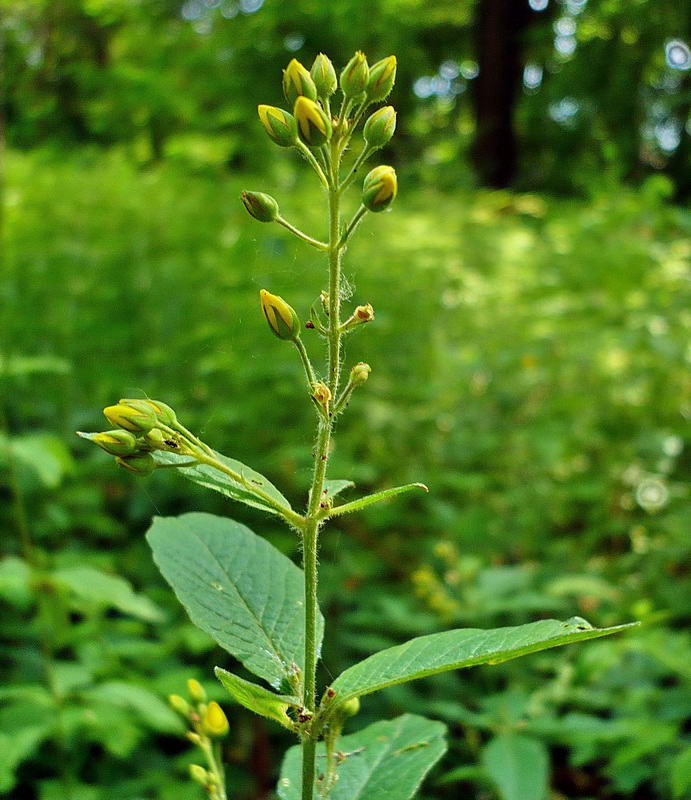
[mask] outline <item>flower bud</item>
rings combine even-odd
[[[243,191],[241,197],[243,203],[249,214],[258,221],[265,222],[271,222],[275,220],[279,214],[279,210],[277,202],[272,196],[264,193]]]
[[[360,701],[358,697],[355,697],[348,700],[341,704],[339,710],[341,714],[344,718],[355,716],[359,712],[360,708]]]
[[[392,55],[377,62],[370,68],[368,81],[366,89],[367,93],[367,99],[371,102],[377,102],[383,100],[390,92],[393,87],[396,76],[397,62],[396,57]]]
[[[371,369],[370,365],[364,362],[360,362],[351,369],[350,376],[350,381],[356,386],[364,384],[368,380]]]
[[[386,106],[376,111],[370,116],[365,124],[363,131],[364,138],[367,144],[371,148],[379,148],[384,146],[392,137],[395,131],[396,125],[396,110],[391,106]]]
[[[161,401],[145,399],[129,399],[125,398],[119,400],[119,404],[128,406],[145,412],[149,410],[153,411],[158,421],[166,425],[171,425],[177,423],[177,418],[173,409]]]
[[[220,706],[216,701],[211,701],[203,717],[202,724],[205,733],[210,736],[218,738],[224,737],[229,732],[229,726],[227,718]]]
[[[324,54],[320,52],[315,59],[311,68],[310,73],[315,85],[319,97],[323,98],[327,98],[335,92],[338,84],[336,73],[331,60]]]
[[[204,787],[208,787],[210,780],[210,775],[208,771],[201,766],[196,764],[191,764],[189,767],[190,776],[192,780]]]
[[[142,476],[148,476],[156,469],[156,462],[150,453],[142,453],[136,455],[121,457],[116,457],[116,463],[120,466],[135,474]]]
[[[134,454],[138,448],[137,441],[134,435],[129,431],[120,429],[98,433],[91,438],[92,441],[108,453],[115,456],[125,456]]]
[[[283,73],[283,88],[284,94],[289,104],[293,105],[299,96],[305,96],[312,100],[317,100],[317,89],[314,81],[312,77],[305,67],[296,59],[292,59],[288,66]]]
[[[165,445],[166,437],[160,429],[153,429],[146,433],[143,438],[146,446],[152,449],[160,449]]]
[[[206,692],[200,683],[196,679],[190,678],[187,682],[188,691],[192,700],[198,703],[206,701]]]
[[[190,711],[190,707],[188,702],[185,699],[178,695],[173,694],[169,696],[168,700],[171,707],[176,711],[182,715],[187,717]]]
[[[397,177],[394,169],[389,166],[378,166],[371,170],[364,179],[363,188],[362,203],[369,211],[376,212],[382,211],[389,207],[397,195]]]
[[[296,101],[294,109],[294,114],[298,127],[298,134],[305,143],[311,147],[319,147],[331,138],[332,130],[331,122],[328,117],[318,103],[304,96],[299,96]]]
[[[329,405],[332,398],[332,393],[328,386],[324,382],[320,381],[312,385],[312,396],[317,403],[328,413]]]
[[[262,125],[273,142],[282,147],[289,147],[294,146],[297,142],[297,125],[293,116],[289,113],[280,108],[267,105],[258,105],[258,112]]]
[[[371,321],[375,318],[374,310],[371,304],[357,306],[353,313],[353,317],[356,324],[366,323]]]
[[[202,740],[200,736],[196,733],[192,731],[187,731],[185,734],[186,738],[193,744],[197,746],[201,746]]]
[[[136,407],[130,404],[119,403],[119,404],[105,408],[103,412],[107,420],[118,427],[132,432],[145,433],[155,427],[158,421],[153,409],[139,406]]]
[[[263,313],[272,332],[280,339],[296,341],[299,337],[300,331],[300,322],[295,310],[280,297],[262,289],[260,293],[260,302]]]
[[[368,83],[369,70],[366,57],[361,51],[357,51],[340,74],[340,85],[345,97],[352,98],[362,94],[367,87]]]

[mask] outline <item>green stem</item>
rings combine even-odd
[[[307,380],[309,389],[311,390],[312,386],[316,381],[316,377],[304,344],[300,338],[295,340],[295,345],[302,362]]]
[[[276,217],[275,222],[276,222],[284,227],[299,238],[314,247],[321,250],[328,250],[328,244],[320,241],[306,234],[294,226],[282,217],[280,215]]]
[[[346,177],[341,183],[339,188],[342,194],[347,189],[355,178],[358,170],[364,162],[375,149],[365,146],[365,147],[355,161]]]
[[[344,247],[349,238],[355,230],[361,220],[367,212],[367,210],[364,205],[360,205],[341,237],[339,244],[340,247]]]
[[[317,565],[320,502],[326,477],[333,420],[319,420],[313,477],[303,532],[303,559],[305,594],[305,626],[304,707],[313,714],[316,707],[316,641],[318,608],[317,597],[318,578]],[[329,280],[328,296],[329,324],[327,333],[328,343],[328,383],[332,397],[336,397],[340,380],[342,335],[340,319],[340,290],[341,268],[339,168],[340,156],[337,141],[331,145],[331,165],[329,187]],[[310,731],[302,741],[302,800],[314,800],[315,757],[317,734]]]
[[[307,146],[302,141],[298,141],[297,147],[311,165],[317,174],[324,188],[329,189],[329,183],[325,174],[315,157]]]

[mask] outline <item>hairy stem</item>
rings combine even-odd
[[[318,428],[314,470],[305,525],[303,529],[303,559],[305,590],[305,653],[304,676],[304,707],[313,714],[316,706],[316,634],[318,607],[317,598],[318,577],[317,572],[318,537],[320,522],[318,515],[327,469],[332,428],[332,419],[320,419]],[[329,201],[329,277],[328,298],[329,324],[327,333],[328,345],[328,383],[332,397],[336,397],[340,380],[341,356],[340,290],[341,270],[339,166],[340,154],[337,143],[333,143],[330,150]],[[313,800],[314,793],[316,733],[311,733],[302,740],[302,800]]]

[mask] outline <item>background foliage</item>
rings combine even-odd
[[[299,367],[267,332],[257,309],[257,289],[266,286],[306,314],[323,281],[321,260],[279,230],[251,222],[237,200],[241,188],[272,190],[287,216],[316,231],[322,218],[318,190],[292,159],[271,149],[254,117],[257,101],[278,102],[277,77],[293,53],[306,62],[320,49],[342,62],[358,46],[378,57],[397,52],[401,69],[394,96],[402,131],[386,158],[396,164],[403,188],[391,218],[368,220],[349,251],[346,269],[355,302],[372,302],[378,319],[349,343],[349,361],[367,359],[374,372],[338,431],[332,477],[352,477],[363,490],[424,479],[432,490],[340,521],[323,541],[321,601],[328,622],[323,681],[378,648],[450,626],[493,626],[577,613],[602,626],[641,618],[644,627],[623,637],[540,654],[519,662],[433,678],[367,698],[351,729],[405,711],[438,717],[451,726],[450,751],[427,783],[424,797],[522,798],[684,798],[691,790],[689,590],[690,228],[689,212],[672,202],[688,192],[688,71],[670,66],[669,42],[689,38],[683,3],[551,2],[519,24],[521,86],[509,105],[517,163],[503,177],[487,173],[477,78],[491,73],[479,23],[489,3],[402,0],[266,3],[68,0],[1,3],[4,60],[2,105],[8,146],[3,174],[0,489],[2,493],[0,795],[15,798],[182,800],[196,791],[183,777],[190,755],[164,697],[195,675],[221,700],[211,668],[233,664],[189,623],[154,568],[142,535],[152,515],[202,510],[231,514],[295,557],[295,540],[263,517],[165,473],[138,483],[72,434],[101,425],[94,410],[122,396],[160,396],[209,441],[261,470],[296,503],[309,482],[311,410],[299,400]],[[230,708],[229,783],[238,799],[270,796],[288,738],[239,708]]]

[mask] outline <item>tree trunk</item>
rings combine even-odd
[[[501,188],[509,186],[515,178],[518,148],[513,123],[514,111],[522,78],[523,62],[521,42],[523,32],[533,16],[527,0],[479,0],[475,27],[479,69],[479,73],[474,82],[474,102],[476,129],[472,155],[478,178],[483,185]]]

